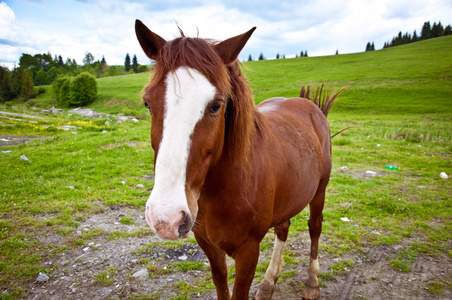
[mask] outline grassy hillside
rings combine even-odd
[[[365,292],[371,282],[391,282],[395,278],[417,278],[415,286],[405,288],[412,294],[400,294],[397,298],[412,296],[426,299],[433,294],[451,295],[450,273],[440,277],[422,273],[434,266],[447,266],[451,264],[452,208],[450,180],[440,179],[440,172],[452,173],[451,159],[452,147],[452,36],[371,52],[333,56],[250,62],[244,64],[257,102],[276,96],[298,96],[301,83],[317,85],[324,81],[330,87],[351,86],[342,95],[328,117],[333,132],[349,126],[355,126],[333,139],[333,169],[325,206],[323,231],[320,244],[322,289],[327,290],[348,276],[347,269],[355,270],[370,259],[363,256],[365,249],[377,249],[383,253],[377,267],[380,273],[359,283]],[[45,115],[36,113],[29,105],[38,102],[39,106],[54,106],[51,96],[47,93],[26,104],[0,104],[0,110],[20,115],[0,114],[0,139],[7,140],[41,137],[29,143],[1,147],[0,178],[0,298],[32,298],[38,295],[36,279],[41,271],[51,277],[45,286],[58,298],[86,298],[111,289],[110,299],[123,298],[117,291],[126,282],[132,286],[134,299],[187,299],[199,293],[204,296],[211,288],[209,271],[205,268],[192,280],[167,260],[149,258],[153,245],[147,246],[152,235],[141,217],[152,187],[153,157],[149,136],[150,118],[141,102],[141,90],[149,80],[149,73],[98,79],[99,99],[90,106],[99,112],[133,114],[140,117],[140,123],[128,122],[117,123],[115,118],[88,119],[75,115]],[[278,283],[292,295],[280,299],[297,297],[305,275],[296,275],[308,260],[294,247],[285,255],[286,271]],[[292,219],[289,243],[305,244],[308,213],[304,212]],[[140,268],[148,268],[151,277],[163,279],[139,282],[130,276]],[[268,264],[273,237],[266,237],[262,245],[263,265]],[[182,245],[195,243],[193,239],[181,243],[162,243],[155,246],[182,251]],[[426,260],[430,265],[411,274],[411,268]],[[98,244],[85,253],[96,257],[84,264],[85,247]],[[380,287],[377,292],[364,298],[387,298]],[[264,276],[266,268],[258,267],[255,281]],[[347,262],[342,273],[338,271],[342,259]],[[163,280],[175,276],[182,278],[180,282]],[[69,131],[61,130],[62,125],[76,126]],[[151,283],[167,282],[165,286],[147,286]],[[385,165],[396,165],[399,170],[387,170]],[[111,250],[107,260],[102,249]],[[73,286],[77,287],[77,294],[69,294]],[[133,246],[139,247],[145,245],[140,251],[132,251]],[[125,255],[125,263],[117,258]],[[351,222],[341,221],[346,216]]]
[[[287,59],[248,62],[244,65],[252,70],[246,72],[247,76],[251,81],[257,103],[269,97],[280,96],[291,97],[297,95],[301,84],[319,84],[324,81],[331,87],[349,85],[350,89],[341,97],[341,101],[336,104],[332,111],[352,113],[397,114],[410,114],[431,113],[450,114],[452,103],[452,36],[448,36],[398,47],[394,47],[382,50],[363,53],[319,57]]]

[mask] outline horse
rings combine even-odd
[[[332,164],[330,128],[326,117],[335,97],[330,97],[320,106],[305,98],[271,98],[255,106],[251,90],[241,70],[238,55],[256,28],[220,42],[198,38],[187,38],[180,29],[181,37],[167,41],[147,28],[140,20],[136,20],[135,27],[137,38],[144,52],[155,64],[152,79],[143,89],[143,100],[151,115],[151,144],[155,154],[154,158],[155,176],[154,187],[146,204],[145,220],[160,238],[171,240],[184,239],[192,231],[198,244],[208,258],[218,299],[248,299],[258,260],[260,243],[271,227],[275,230],[275,242],[270,264],[255,296],[256,299],[271,299],[275,284],[282,271],[284,246],[287,239],[291,219],[309,205],[310,215],[308,222],[311,245],[307,280],[301,297],[314,300],[320,296],[319,281],[318,241],[321,233],[325,192],[330,176]],[[226,254],[235,260],[235,279],[231,295],[228,285]],[[302,89],[302,97],[310,92]]]

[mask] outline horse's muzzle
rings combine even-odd
[[[155,215],[150,207],[146,205],[146,220],[148,224],[156,233],[160,238],[172,240],[176,240],[181,239],[187,237],[192,226],[192,219],[191,215],[189,211],[182,210],[175,214],[161,214]]]

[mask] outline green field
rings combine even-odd
[[[329,56],[247,62],[244,66],[257,102],[273,96],[296,97],[303,84],[319,85],[324,81],[329,88],[348,86],[328,116],[333,133],[349,126],[353,127],[333,139],[333,170],[325,207],[323,233],[320,248],[323,255],[342,257],[369,246],[401,245],[400,255],[387,255],[388,264],[398,272],[409,272],[419,255],[427,255],[450,264],[452,232],[452,192],[450,181],[440,178],[440,172],[452,174],[452,35],[373,52]],[[89,218],[111,206],[143,208],[153,184],[143,178],[153,172],[153,154],[149,140],[150,118],[141,102],[141,90],[150,78],[150,73],[98,79],[99,97],[90,107],[103,113],[135,115],[141,123],[125,122],[117,125],[112,117],[89,119],[67,114],[55,115],[38,115],[32,106],[43,108],[54,106],[50,91],[28,102],[0,104],[0,111],[41,116],[45,119],[0,117],[0,136],[7,139],[22,136],[40,136],[44,138],[25,144],[1,147],[0,159],[0,297],[29,297],[29,286],[42,271],[51,276],[61,272],[62,266],[49,266],[44,263],[106,237],[102,231],[78,235],[75,230]],[[420,293],[450,293],[452,273],[425,283]],[[290,242],[307,230],[308,212],[303,212],[292,220]],[[211,288],[201,284],[186,290],[181,283],[175,287],[181,300]],[[340,273],[337,269],[351,267],[353,263],[322,270],[324,285]],[[116,238],[150,235],[149,229],[143,228],[134,233],[118,234]],[[262,251],[271,251],[272,240],[267,237],[262,245]],[[79,127],[68,132],[58,128],[64,124]],[[57,246],[44,237],[59,236]],[[287,284],[295,274],[283,272]],[[262,277],[266,269],[257,269],[256,278]],[[387,170],[385,165],[395,165],[399,170]],[[114,280],[102,280],[105,285],[114,284]],[[146,185],[146,190],[135,187],[139,183]],[[122,218],[122,223],[135,221]],[[29,161],[19,159],[24,154]],[[351,222],[341,221],[346,216]],[[374,176],[365,171],[376,172]]]

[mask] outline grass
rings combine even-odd
[[[409,245],[397,255],[388,258],[393,268],[407,271],[419,255],[452,255],[448,245],[452,237],[452,192],[449,181],[438,177],[441,172],[452,174],[450,161],[452,153],[452,87],[451,83],[452,37],[444,37],[378,51],[323,57],[285,59],[244,63],[257,103],[272,96],[297,97],[301,83],[317,85],[324,81],[331,87],[350,86],[333,107],[328,117],[333,133],[349,126],[353,127],[333,139],[333,171],[327,194],[322,235],[328,243],[320,243],[320,251],[337,257],[367,245],[390,245],[408,241]],[[99,112],[132,114],[140,118],[140,123],[124,122],[118,125],[113,118],[87,119],[66,113],[21,121],[0,118],[0,135],[44,137],[31,143],[1,148],[13,152],[0,154],[0,287],[12,295],[19,292],[41,272],[52,273],[42,263],[42,258],[56,248],[41,243],[37,237],[44,233],[54,233],[66,240],[61,249],[70,249],[104,235],[110,240],[151,234],[148,230],[140,229],[131,233],[91,231],[74,238],[74,229],[91,215],[102,211],[105,206],[116,205],[144,207],[150,191],[135,187],[144,182],[143,176],[154,173],[153,156],[149,137],[150,117],[141,102],[140,92],[149,79],[149,74],[98,79],[100,99],[89,106]],[[0,111],[13,111],[11,106],[27,108],[31,105],[50,107],[55,104],[48,92],[28,103],[0,104]],[[213,288],[210,276],[198,281],[194,290],[178,282],[175,287],[182,298]],[[289,239],[294,239],[307,229],[308,212],[304,211],[292,219]],[[198,270],[208,273],[201,265],[184,263],[172,267],[171,271]],[[325,282],[330,276],[353,266],[343,260],[322,277]],[[105,270],[96,277],[100,285],[106,285],[114,275],[114,270]],[[288,251],[283,258],[287,265],[298,264],[301,260]],[[172,250],[180,249],[184,243],[159,243],[163,249]],[[433,282],[427,289],[434,294],[448,287]],[[266,238],[261,249],[270,252],[274,240]],[[64,124],[79,127],[71,132],[58,129]],[[150,245],[139,250],[137,254],[149,253],[155,245]],[[122,217],[121,224],[133,224],[132,218]],[[399,170],[386,170],[385,165],[396,165]],[[365,171],[377,172],[377,176],[366,176]],[[293,272],[282,273],[289,281]],[[265,268],[256,273],[263,277]],[[23,154],[30,160],[20,160]],[[346,216],[351,222],[341,221]],[[230,281],[235,277],[231,271]]]

